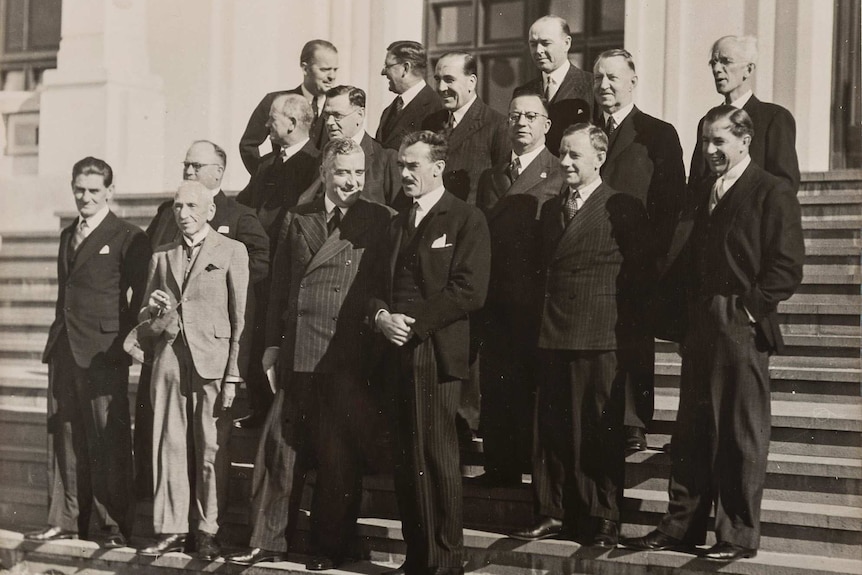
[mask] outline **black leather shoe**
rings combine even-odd
[[[757,554],[757,549],[743,547],[726,542],[719,542],[704,553],[702,557],[708,560],[714,561],[729,562],[745,558],[754,558]]]
[[[78,539],[78,532],[66,530],[56,526],[54,527],[49,527],[40,531],[35,531],[27,533],[23,536],[26,540],[44,542],[49,541],[75,539]]]
[[[380,575],[406,575],[406,569],[404,565],[402,563],[402,565],[398,567],[395,569],[387,571],[385,571]]]
[[[559,534],[562,530],[562,520],[550,517],[544,517],[531,527],[523,530],[516,531],[511,533],[510,537],[515,539],[527,541],[535,541],[545,539]]]
[[[114,533],[106,536],[102,542],[102,547],[108,549],[114,549],[118,548],[127,547],[128,545],[126,538],[122,534],[118,533]]]
[[[197,554],[200,559],[211,561],[220,556],[220,548],[214,536],[204,532],[198,531],[196,539],[196,544]]]
[[[234,420],[233,423],[234,427],[240,429],[257,429],[265,422],[265,416],[263,416],[253,413],[246,416]]]
[[[646,437],[644,428],[632,426],[625,426],[626,448],[627,452],[634,452],[643,451],[647,449]]]
[[[693,547],[675,538],[665,534],[657,530],[653,530],[645,536],[633,538],[626,538],[620,541],[620,546],[627,549],[642,551],[654,551],[684,549],[689,549]]]
[[[487,488],[518,487],[522,485],[520,473],[518,476],[513,475],[509,476],[499,473],[486,472],[474,477],[465,478],[464,483],[471,486]]]
[[[308,560],[304,566],[310,571],[322,571],[334,569],[341,563],[334,559],[324,556],[315,556]]]
[[[596,528],[592,541],[592,545],[597,547],[606,548],[616,547],[619,540],[619,527],[617,522],[606,519],[599,519]]]
[[[281,552],[267,550],[259,548],[253,548],[248,551],[233,553],[224,557],[227,562],[245,565],[253,565],[260,562],[279,562],[285,560],[285,554]]]
[[[148,556],[159,556],[171,552],[179,552],[185,550],[187,534],[182,533],[180,534],[168,534],[162,535],[158,541],[153,545],[139,550],[137,554]]]

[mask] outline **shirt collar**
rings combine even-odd
[[[581,205],[585,203],[591,194],[602,184],[602,180],[599,175],[594,181],[587,185],[581,187],[577,189],[579,194]],[[571,191],[571,185],[570,188]]]
[[[79,215],[78,221],[78,225],[80,225],[82,221],[86,221],[88,229],[91,231],[97,228],[104,220],[110,210],[106,204],[97,212],[91,216],[86,218]]]
[[[544,148],[544,146],[538,146],[535,150],[531,151],[519,156],[513,151],[511,157],[512,162],[517,158],[519,160],[521,173],[529,166],[542,151]]]
[[[543,82],[543,88],[547,85],[549,76],[554,80],[554,84],[558,89],[563,82],[568,72],[571,65],[567,59],[562,65],[555,70],[549,73],[542,72]]]
[[[441,198],[445,191],[445,187],[441,185],[441,186],[432,191],[417,198],[414,198],[414,203],[418,204],[417,210],[425,214],[431,210]]]
[[[335,208],[338,208],[340,212],[342,217],[346,215],[348,208],[339,207],[335,205],[335,203],[330,200],[328,196],[324,192],[324,202],[327,220],[332,213]]]
[[[302,95],[306,98],[310,105],[312,104],[312,101],[316,99],[318,104],[318,111],[322,112],[326,99],[325,95],[315,96],[307,89],[303,83],[301,86]]]
[[[426,85],[424,78],[403,92],[400,96],[402,100],[402,106],[406,107],[410,101],[411,102]]]
[[[749,90],[738,98],[730,103],[730,105],[739,109],[742,109],[744,106],[753,95],[753,90]]]
[[[306,138],[299,142],[291,146],[283,147],[281,151],[281,156],[285,161],[297,153],[301,149],[305,146],[309,139],[307,136]]]
[[[204,225],[200,231],[190,238],[185,235],[186,234],[181,234],[184,242],[188,247],[193,247],[201,243],[206,237],[208,233],[211,226],[209,225]]]
[[[621,125],[622,121],[632,112],[634,105],[633,101],[626,106],[609,115],[605,112],[603,112],[603,116],[605,123],[607,123],[608,117],[612,116],[614,119],[617,127]]]
[[[454,118],[454,122],[455,126],[459,125],[470,108],[477,99],[477,95],[474,93],[471,99],[463,106],[457,110],[453,111],[452,115]]]
[[[364,124],[363,122],[363,126],[361,126],[359,130],[353,135],[351,139],[357,144],[361,144],[362,141],[365,133]]]
[[[723,180],[722,188],[724,193],[731,188],[739,178],[751,162],[750,155],[746,155],[742,160],[729,170],[722,176]]]

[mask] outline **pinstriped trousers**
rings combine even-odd
[[[412,342],[392,352],[397,358],[391,367],[389,382],[392,413],[395,423],[395,488],[407,551],[405,569],[408,575],[441,568],[457,571],[462,568],[463,538],[462,482],[455,419],[460,403],[461,380],[439,382],[433,340],[429,338],[421,342]]]

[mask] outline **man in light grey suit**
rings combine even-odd
[[[216,213],[212,195],[201,182],[187,181],[180,186],[172,208],[183,237],[156,250],[150,263],[146,293],[147,305],[140,311],[140,321],[161,317],[165,326],[155,345],[151,395],[154,410],[153,435],[154,501],[153,524],[159,539],[155,544],[139,551],[145,555],[159,555],[172,551],[196,549],[201,558],[211,560],[221,552],[215,540],[220,509],[225,501],[229,460],[226,448],[232,423],[231,410],[237,384],[242,382],[239,344],[243,331],[249,273],[247,252],[243,244],[217,233],[207,225]],[[190,529],[189,513],[193,504],[197,512],[197,532],[193,542],[188,536]]]

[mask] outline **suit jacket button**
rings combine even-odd
[[[304,289],[305,288],[305,284],[304,283],[300,283],[299,287],[300,289]]]
[[[345,266],[349,266],[351,264],[351,260],[347,260],[345,263]]]
[[[335,288],[334,286],[334,291],[336,292],[340,292],[340,286],[336,286]]]
[[[548,299],[548,297],[549,299],[551,294],[549,293],[545,293],[544,296],[544,298]]]
[[[302,317],[304,312],[302,311],[298,311],[297,314],[298,317]]]

